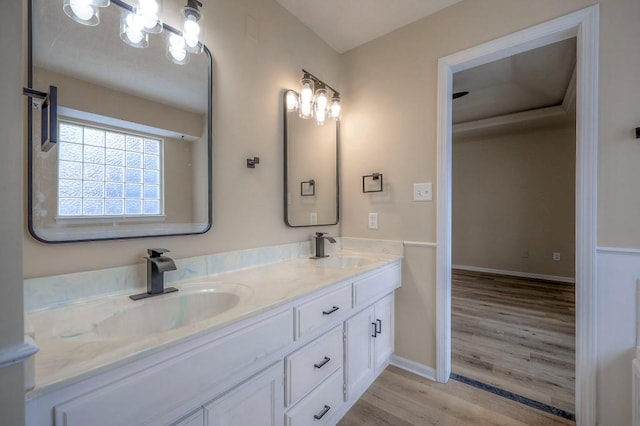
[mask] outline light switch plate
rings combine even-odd
[[[415,183],[413,191],[413,201],[432,201],[432,183]]]
[[[378,229],[378,213],[369,213],[368,224],[368,228],[371,229]]]
[[[311,212],[310,215],[310,219],[309,224],[312,225],[317,225],[317,213],[315,212]]]

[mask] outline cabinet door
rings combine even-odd
[[[195,412],[191,415],[174,424],[173,426],[204,426],[204,413],[202,407]]]
[[[387,361],[394,351],[394,325],[393,321],[394,301],[393,295],[390,294],[375,304],[375,316],[374,321],[376,324],[376,331],[374,337],[375,368],[378,369]]]
[[[283,365],[281,361],[245,382],[204,407],[206,426],[275,426],[284,424],[284,388]]]
[[[375,371],[374,365],[373,340],[372,336],[374,332],[374,307],[369,307],[351,318],[345,322],[346,340],[346,371],[345,375],[347,384],[347,400],[359,388],[367,383]]]

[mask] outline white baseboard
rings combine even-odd
[[[570,283],[575,283],[575,277],[566,277],[532,273],[505,270],[472,266],[454,264],[451,268],[456,269],[478,272],[482,272],[491,273],[499,275],[506,275],[513,276],[546,280],[550,281]]]
[[[390,360],[390,364],[397,367],[433,381],[436,381],[436,376],[435,369],[431,367],[427,366],[393,354]]]

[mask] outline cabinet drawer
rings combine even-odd
[[[343,402],[343,370],[341,368],[335,372],[324,382],[290,410],[285,416],[287,426],[318,426],[331,424],[334,414],[339,411]]]
[[[301,305],[295,309],[296,315],[296,337],[299,338],[309,333],[335,321],[336,318],[343,316],[352,310],[352,296],[350,287],[347,286],[337,290]]]
[[[54,407],[56,426],[92,426],[152,424],[159,424],[169,411],[197,397],[217,383],[263,359],[284,347],[293,341],[292,330],[292,310],[286,310],[204,345],[142,371]]]
[[[288,406],[294,403],[312,389],[343,365],[343,339],[342,326],[339,326],[287,357],[285,361],[287,374],[287,394],[286,402]]]
[[[363,279],[354,283],[354,305],[359,306],[383,296],[388,293],[401,286],[401,269],[400,265],[396,265],[382,272]]]

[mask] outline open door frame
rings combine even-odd
[[[597,199],[598,86],[599,6],[595,5],[440,59],[438,63],[438,94],[437,173],[438,181],[436,283],[437,311],[437,356],[436,377],[439,382],[448,382],[451,371],[451,239],[452,217],[451,196],[452,146],[452,85],[454,73],[573,37],[577,37],[576,90],[576,332],[576,415],[577,425],[596,425],[596,419],[596,285]]]

